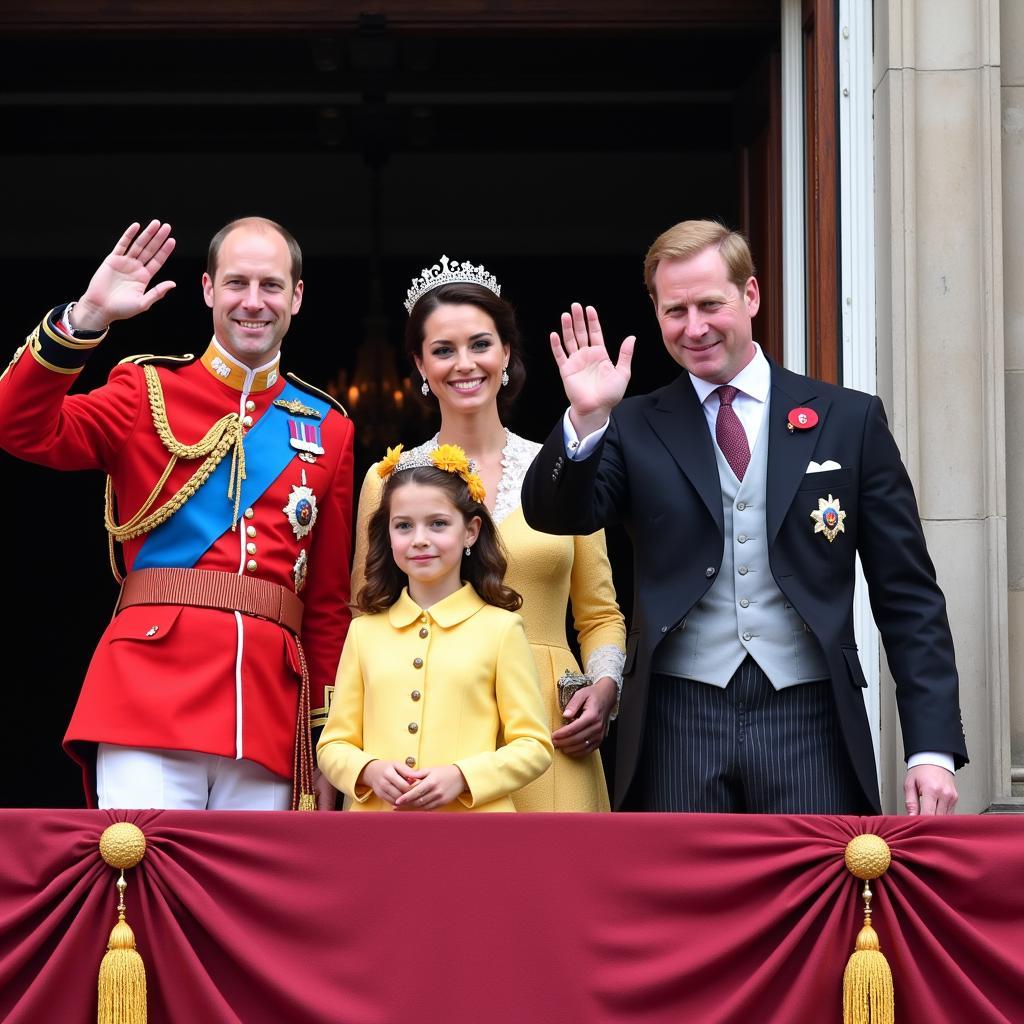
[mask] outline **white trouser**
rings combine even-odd
[[[196,752],[154,748],[139,748],[100,743],[97,752],[97,792],[99,808],[133,808],[239,810],[287,810],[291,807],[292,784],[251,760],[236,759]]]

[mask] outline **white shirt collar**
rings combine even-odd
[[[728,383],[735,386],[739,391],[761,403],[767,401],[771,384],[771,367],[757,342],[753,342],[755,350],[754,358]],[[706,381],[689,373],[692,384],[702,406],[707,399],[720,385]]]

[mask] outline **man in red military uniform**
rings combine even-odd
[[[175,246],[168,224],[131,225],[108,255],[78,302],[55,308],[28,338],[0,379],[0,446],[19,457],[58,469],[101,469],[108,474],[107,521],[115,576],[114,541],[121,542],[127,571],[115,616],[98,643],[64,742],[86,771],[87,791],[103,806],[277,809],[298,806],[333,805],[333,792],[313,774],[309,728],[322,725],[350,615],[348,600],[353,428],[334,400],[279,371],[281,342],[302,301],[301,252],[292,235],[270,220],[248,218],[229,224],[213,238],[202,290],[214,319],[214,336],[201,359],[140,357],[116,366],[105,385],[87,394],[67,395],[86,359],[105,337],[110,324],[144,312],[175,286],[169,280],[149,287]]]

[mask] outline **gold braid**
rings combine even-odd
[[[149,496],[135,514],[121,526],[114,521],[112,480],[109,474],[106,481],[104,519],[107,531],[111,568],[116,581],[120,584],[122,580],[116,564],[114,545],[142,536],[166,522],[198,491],[231,449],[232,455],[227,497],[234,500],[232,530],[237,529],[242,481],[246,478],[245,453],[242,441],[244,433],[239,413],[231,413],[218,420],[200,441],[191,445],[182,444],[174,436],[169,425],[163,393],[155,367],[146,364],[144,371],[154,427],[161,441],[171,458]],[[156,510],[149,512],[179,459],[195,459],[205,457],[204,461],[175,494]]]

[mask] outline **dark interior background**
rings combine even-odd
[[[529,379],[509,426],[528,437],[542,440],[562,412],[564,399],[546,342],[562,311],[574,299],[597,305],[608,338],[639,335],[631,392],[657,387],[677,371],[663,350],[642,281],[642,254],[661,229],[688,217],[712,217],[740,224],[740,152],[750,125],[750,91],[756,70],[777,46],[777,27],[620,32],[401,34],[370,18],[349,34],[266,37],[163,35],[8,40],[0,70],[0,156],[4,185],[0,270],[13,304],[6,319],[11,352],[52,305],[75,298],[128,222],[158,217],[172,223],[179,245],[165,273],[179,285],[158,307],[134,321],[117,325],[75,387],[96,387],[118,359],[135,352],[202,352],[212,329],[199,287],[209,235],[233,217],[257,212],[281,221],[297,235],[305,252],[305,300],[285,343],[283,365],[321,388],[346,388],[358,366],[393,357],[403,376],[409,372],[400,351],[408,280],[442,254],[487,264],[519,311]],[[12,572],[3,624],[4,668],[0,805],[81,806],[79,773],[59,746],[95,641],[109,617],[117,592],[108,567],[100,474],[46,472],[1,454],[0,528]],[[387,441],[419,442],[435,428],[429,414],[355,408],[360,474]],[[631,607],[629,546],[617,533],[609,538],[624,611]]]

